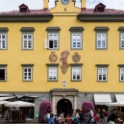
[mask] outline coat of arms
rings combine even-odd
[[[80,61],[81,57],[76,51],[72,57],[72,60],[76,63],[78,63]]]
[[[49,55],[49,60],[51,63],[55,63],[56,62],[58,57],[57,56],[55,53],[56,52],[51,52],[51,55]]]

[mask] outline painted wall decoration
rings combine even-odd
[[[54,53],[56,52],[51,52],[51,54],[49,56],[49,60],[51,63],[55,63],[56,62],[58,58],[56,54]]]
[[[63,51],[61,54],[60,62],[61,61],[62,61],[62,65],[60,66],[63,74],[65,74],[66,73],[69,66],[68,62],[67,64],[67,60],[69,53],[69,51]]]
[[[72,60],[76,63],[78,63],[80,61],[81,57],[76,51],[72,57]]]

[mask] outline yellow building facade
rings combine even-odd
[[[48,0],[44,0],[44,10],[30,10],[25,4],[21,5],[18,11],[14,11],[10,12],[0,13],[0,53],[1,57],[0,64],[0,92],[3,93],[19,94],[23,94],[40,97],[34,100],[36,105],[35,112],[39,112],[39,104],[44,100],[48,100],[52,102],[54,114],[60,111],[64,111],[62,108],[57,106],[62,106],[62,99],[69,101],[71,105],[70,109],[80,108],[83,101],[89,100],[94,101],[94,94],[110,94],[112,101],[115,101],[115,94],[124,93],[124,60],[123,56],[124,52],[124,26],[123,28],[124,20],[124,11],[119,11],[106,9],[104,5],[100,4],[92,9],[86,9],[86,0],[82,0],[81,5],[83,7],[79,8],[75,7],[75,1],[67,0],[58,0],[54,8],[48,10]]]

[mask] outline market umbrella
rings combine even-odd
[[[35,104],[27,102],[21,101],[17,101],[13,102],[5,103],[4,105],[8,107],[34,107],[35,105]]]
[[[124,102],[115,102],[113,103],[107,103],[106,106],[124,106]]]
[[[0,105],[3,105],[7,103],[11,103],[8,101],[0,101]]]

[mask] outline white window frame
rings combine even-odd
[[[0,33],[0,49],[8,49],[7,48],[7,34],[5,33]],[[3,34],[5,37],[5,39],[2,38]],[[4,42],[5,48],[3,46],[3,40]]]
[[[71,48],[74,49],[81,49],[82,47],[82,34],[80,33],[73,32],[75,33],[73,33],[72,31],[71,36]],[[75,42],[76,47],[73,47],[74,42]],[[74,40],[74,34],[75,36],[76,34],[75,38],[76,36],[75,41]],[[78,43],[80,43],[80,47],[78,47]],[[80,35],[80,38],[79,39],[78,38],[78,35]],[[77,41],[79,40],[80,39],[80,41]]]
[[[124,73],[123,71],[122,73],[122,68],[124,72],[124,68],[124,67],[121,67],[120,70],[120,81],[124,82]],[[121,78],[123,75],[123,81]]]
[[[72,66],[72,73],[71,71],[72,75],[72,81],[77,81],[81,80],[81,75],[82,71],[81,73],[81,67],[79,66],[80,67],[76,66]],[[77,79],[77,75],[79,74],[80,75],[80,79]],[[74,79],[73,77],[74,73],[76,78]],[[79,73],[78,71],[79,68]],[[75,69],[75,73],[74,71]]]
[[[0,70],[5,70],[5,80],[1,80],[0,78],[0,81],[7,81],[7,68],[5,67],[0,66]]]
[[[30,49],[28,50],[33,49],[33,34],[31,33],[23,33],[23,49],[27,49],[25,50]],[[31,43],[31,47],[29,47],[29,41],[31,41],[30,45]],[[27,39],[24,39],[25,34],[27,36]],[[31,39],[28,38],[29,36],[30,35],[31,35]],[[25,40],[26,42],[26,48],[25,45]]]
[[[98,81],[103,81],[107,81],[107,70],[109,68],[105,67],[98,67]],[[104,73],[105,73],[106,79],[106,80],[104,80]],[[100,74],[102,79],[100,80],[99,78]],[[100,68],[102,71],[100,73]],[[105,69],[105,72],[104,71]]]
[[[48,48],[49,49],[58,49],[59,47],[59,33],[49,32],[48,35],[48,44],[47,42],[48,46],[47,44]],[[53,48],[50,48],[50,40],[53,40]],[[55,40],[57,40],[57,47],[55,47]],[[57,39],[55,39],[55,35],[57,35]],[[51,39],[50,36],[50,35],[53,35]]]
[[[54,66],[49,66],[48,69],[48,81],[57,81],[58,79],[58,67]],[[54,75],[56,78],[57,79],[54,79]],[[52,79],[49,78],[52,77]]]
[[[28,66],[24,66],[23,68],[23,81],[32,81],[33,79],[33,67]],[[27,72],[25,72],[24,72],[26,68],[27,70]],[[31,71],[32,72],[29,72],[29,68]],[[29,74],[29,73],[31,73],[30,77]],[[26,76],[25,75],[25,73],[26,73]],[[25,78],[25,77],[26,77],[26,80]]]
[[[106,33],[97,33],[97,49],[106,49],[107,48],[107,34]],[[105,46],[103,46],[103,42],[105,42]],[[100,39],[98,35],[100,35],[101,38]],[[103,35],[105,35],[105,38],[103,38]],[[100,47],[99,44],[98,44],[100,40]],[[103,40],[105,40],[103,41]]]
[[[121,38],[120,44],[120,46],[123,50],[124,48],[124,33],[121,33],[120,40]]]

